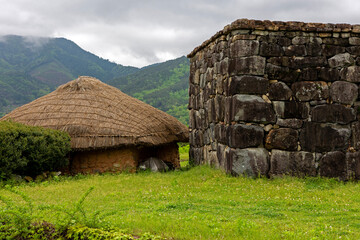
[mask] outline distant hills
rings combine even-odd
[[[54,90],[60,85],[72,80],[81,75],[93,76],[104,82],[116,87],[124,92],[141,100],[174,116],[184,123],[188,123],[188,114],[186,108],[188,91],[189,61],[185,56],[177,59],[140,68],[120,65],[101,58],[82,49],[72,41],[62,38],[50,38],[28,37],[10,35],[0,37],[0,117],[18,106],[29,102]]]

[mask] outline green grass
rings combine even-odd
[[[150,173],[107,175],[96,175],[73,178],[64,178],[57,182],[46,182],[38,184],[22,185],[17,188],[34,200],[35,207],[43,204],[68,205],[74,202],[91,186],[95,187],[94,191],[85,199],[84,207],[90,214],[102,209],[102,213],[116,211],[115,215],[110,216],[106,219],[114,226],[125,229],[134,234],[148,232],[169,238],[180,239],[360,239],[360,185],[354,182],[344,183],[329,179],[321,179],[317,178],[301,179],[287,177],[280,179],[255,179],[240,177],[229,177],[222,172],[206,166],[192,168],[187,171],[176,171],[163,174],[159,173]],[[57,214],[44,210],[37,210],[36,214],[40,218],[56,224],[58,220]],[[0,189],[0,196],[10,196],[17,197],[7,191]]]
[[[179,147],[180,161],[181,168],[184,168],[188,166],[189,164],[189,147],[190,149],[189,143],[179,143]]]

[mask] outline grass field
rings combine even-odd
[[[146,232],[163,236],[169,239],[341,239],[360,239],[360,185],[352,182],[346,184],[329,179],[320,179],[316,178],[300,179],[287,177],[280,179],[253,179],[240,177],[236,178],[228,176],[222,172],[206,166],[201,166],[185,171],[178,171],[166,173],[150,173],[80,176],[72,178],[63,178],[57,181],[30,184],[18,186],[17,189],[27,194],[33,201],[35,206],[46,204],[62,206],[68,206],[77,201],[90,186],[96,187],[92,193],[85,199],[84,206],[89,215],[99,209],[104,213],[115,211],[115,214],[106,218],[112,226],[120,227],[134,234],[140,234]],[[36,210],[35,214],[40,218],[56,224],[59,218],[59,214],[46,210]],[[0,196],[16,198],[16,196],[0,188]],[[23,202],[18,198],[18,205]]]

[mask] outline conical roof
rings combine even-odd
[[[0,120],[6,120],[10,119],[14,121],[33,126],[40,126],[65,131],[69,133],[71,137],[71,144],[73,149],[87,149],[116,147],[126,145],[158,145],[173,142],[188,141],[188,130],[186,126],[181,123],[175,118],[147,104],[125,94],[118,89],[105,84],[93,77],[82,76],[61,86],[51,93],[18,108],[14,110],[2,118]]]

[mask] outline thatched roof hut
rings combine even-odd
[[[116,88],[109,86],[94,78],[85,76],[82,76],[77,79],[59,87],[53,92],[16,109],[2,118],[0,120],[5,120],[10,119],[14,121],[33,126],[40,126],[65,131],[69,133],[71,137],[71,145],[74,152],[84,152],[93,157],[94,151],[109,155],[109,149],[136,149],[150,147],[150,152],[157,146],[165,147],[171,145],[173,147],[175,142],[183,142],[188,141],[188,129],[175,118],[153,107],[125,94]],[[138,155],[135,165],[141,160],[141,155],[138,150],[135,155]]]

